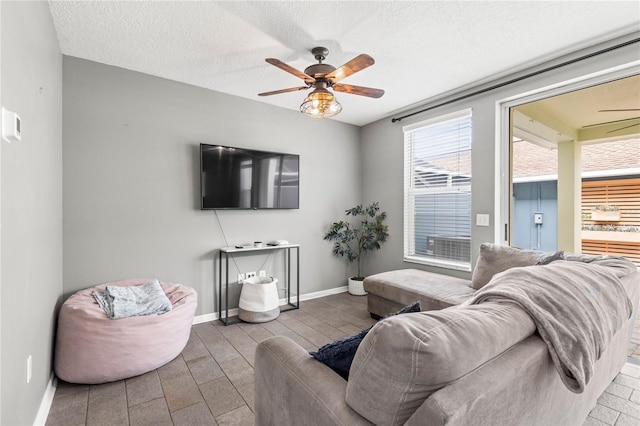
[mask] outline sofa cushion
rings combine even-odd
[[[545,264],[555,260],[564,259],[563,252],[545,252],[498,245],[489,243],[482,243],[479,252],[479,257],[473,272],[471,285],[476,290],[481,288],[488,283],[495,274],[502,272],[513,267],[530,266],[538,264]]]
[[[404,423],[429,395],[474,370],[532,334],[535,330],[534,324],[528,315],[517,306],[487,303],[482,305],[454,307],[442,310],[409,314],[394,317],[376,324],[361,343],[353,362],[347,388],[346,400],[349,406],[374,424],[399,425]]]
[[[414,269],[404,269],[380,273],[367,277],[364,282],[364,287],[366,291],[382,298],[394,301],[402,305],[406,305],[416,300],[421,302],[423,310],[441,309],[457,305],[467,300],[474,294],[474,289],[470,285],[470,280]]]

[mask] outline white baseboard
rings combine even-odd
[[[197,324],[214,321],[220,319],[220,315],[215,312],[213,313],[206,314],[195,316],[192,324],[194,325]],[[238,315],[238,310],[239,309],[235,308],[229,310],[229,317]]]
[[[54,373],[52,372],[48,383],[43,396],[37,413],[34,422],[34,426],[44,426],[48,417],[50,410],[54,397],[57,386],[57,379]]]
[[[301,295],[300,301],[305,301],[341,293],[348,291],[348,285],[339,287]],[[194,326],[196,324],[218,320],[220,317],[219,313],[212,313],[195,316],[193,322]],[[229,310],[229,316],[234,316],[238,315],[238,309],[234,308]],[[281,305],[287,303],[287,299],[280,299]],[[296,297],[292,297],[293,301],[295,302]]]
[[[300,300],[303,301],[310,300],[327,296],[337,294],[343,293],[348,291],[348,286],[337,287],[332,289],[324,290],[312,293],[305,294],[301,296]]]
[[[206,314],[195,316],[192,324],[194,325],[207,322],[215,321],[215,320],[219,319],[219,315],[216,313],[209,313],[211,314]]]

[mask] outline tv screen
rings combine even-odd
[[[245,149],[216,145],[200,144],[201,200],[201,209],[299,209],[299,155]]]

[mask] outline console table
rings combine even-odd
[[[238,319],[229,321],[229,258],[240,253],[252,253],[276,251],[281,250],[285,250],[284,263],[284,268],[286,272],[286,276],[284,281],[286,286],[287,298],[285,307],[279,310],[283,312],[299,308],[300,288],[300,274],[299,270],[300,262],[300,244],[284,244],[275,246],[266,245],[259,247],[248,246],[240,248],[236,247],[224,247],[219,250],[218,269],[219,280],[218,305],[219,319],[226,325],[234,324],[241,321]],[[296,252],[295,258],[296,264],[296,303],[291,302],[291,252],[294,248]],[[225,304],[225,313],[223,317],[222,302],[223,272],[224,268]]]

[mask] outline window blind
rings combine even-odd
[[[471,110],[466,110],[403,127],[405,156],[404,169],[404,261],[432,264],[457,269],[469,270],[471,261],[470,245],[471,235],[471,164],[472,118]]]

